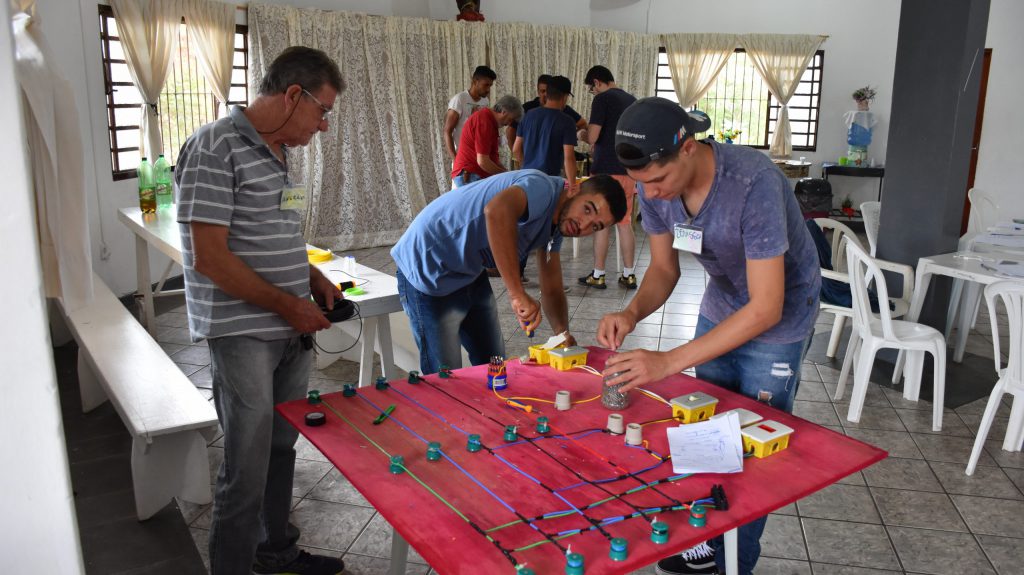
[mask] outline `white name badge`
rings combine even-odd
[[[281,196],[280,209],[285,210],[293,210],[300,211],[305,209],[306,205],[306,189],[304,185],[289,185],[284,188]]]
[[[702,250],[702,246],[703,228],[684,224],[675,224],[674,229],[674,233],[673,248],[678,250],[696,254],[700,254]]]

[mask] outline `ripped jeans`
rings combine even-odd
[[[792,411],[800,379],[801,364],[810,342],[811,334],[804,340],[787,344],[774,344],[751,341],[717,358],[696,367],[696,377],[782,410],[788,413]],[[766,515],[741,526],[738,530],[738,561],[740,575],[752,574],[761,551],[760,540],[767,521]],[[716,552],[716,562],[720,573],[725,573],[724,541],[721,536],[707,542]],[[701,315],[698,320],[695,337],[699,337],[717,325]]]

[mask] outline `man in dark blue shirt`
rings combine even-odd
[[[549,80],[546,100],[543,106],[532,111],[521,122],[513,148],[513,154],[523,169],[536,169],[553,176],[559,176],[563,167],[566,181],[573,186],[577,175],[574,150],[577,140],[574,122],[563,111],[571,91],[571,81],[563,76],[554,76]]]
[[[541,107],[546,102],[547,88],[548,84],[552,76],[548,74],[541,74],[537,80],[537,96],[533,99],[523,104],[523,111],[524,115],[531,110]],[[588,127],[587,120],[567,104],[563,110],[565,114],[571,117],[574,122],[577,130],[578,138],[582,138],[581,133],[585,135]],[[505,132],[507,142],[510,147],[514,144],[518,129],[521,119],[510,123]]]

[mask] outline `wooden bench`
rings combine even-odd
[[[212,502],[207,444],[215,435],[218,423],[215,409],[99,277],[94,275],[94,301],[84,308],[65,314],[68,325],[78,344],[78,372],[83,411],[89,412],[109,399],[133,437],[131,464],[137,515],[140,521],[149,518],[176,496],[201,505]]]

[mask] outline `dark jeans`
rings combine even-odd
[[[423,374],[437,373],[443,364],[453,369],[462,367],[460,343],[467,351],[472,366],[489,363],[491,357],[497,355],[504,356],[504,346],[494,296],[486,273],[482,273],[473,283],[446,296],[430,296],[419,291],[408,282],[401,270],[397,270],[396,275],[401,303],[409,319],[414,338],[420,354],[420,367]]]
[[[268,341],[242,336],[209,339],[215,405],[224,435],[224,459],[218,472],[209,541],[211,575],[238,574],[250,575],[255,557],[266,565],[283,565],[298,556],[298,530],[289,524],[295,457],[294,445],[298,432],[273,410],[275,404],[303,397],[307,390],[313,354],[303,348],[298,337]]]
[[[803,357],[809,345],[812,332],[805,340],[787,344],[774,344],[751,341],[721,356],[696,367],[696,374],[698,378],[790,413],[800,381],[800,374]],[[767,520],[767,516],[754,520],[738,528],[738,566],[741,575],[752,574],[761,550],[760,542]],[[708,542],[716,552],[716,562],[720,572],[725,573],[724,537],[718,537]],[[717,325],[701,315],[696,328],[695,337],[700,337]]]

